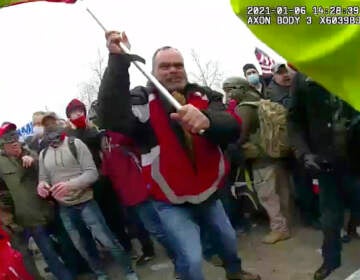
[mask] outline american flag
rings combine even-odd
[[[255,55],[259,63],[262,70],[262,74],[265,75],[271,75],[271,67],[275,64],[275,60],[273,59],[263,51],[261,49],[257,48],[255,48]]]

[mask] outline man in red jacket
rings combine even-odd
[[[128,218],[135,226],[136,235],[142,245],[143,255],[137,262],[137,264],[142,264],[152,259],[154,254],[154,249],[150,238],[149,233],[153,235],[161,245],[165,247],[170,258],[174,257],[163,229],[157,213],[152,206],[152,203],[148,200],[148,190],[146,184],[142,175],[138,152],[132,140],[124,135],[113,131],[106,131],[102,139],[102,165],[101,170],[103,175],[111,180],[111,185],[115,192],[118,200],[125,206]]]
[[[177,111],[152,87],[138,87],[129,92],[129,75],[128,71],[131,57],[124,54],[118,42],[128,43],[126,36],[118,32],[108,32],[106,36],[108,48],[110,52],[108,66],[101,84],[98,98],[100,123],[103,127],[129,135],[140,149],[142,171],[154,206],[176,255],[176,266],[182,280],[203,280],[204,276],[201,269],[202,253],[200,238],[200,230],[212,234],[218,243],[216,247],[220,249],[219,253],[225,265],[227,280],[259,280],[260,276],[251,274],[242,270],[240,257],[238,257],[236,236],[222,205],[216,194],[218,189],[222,187],[229,168],[221,148],[239,137],[240,129],[239,119],[225,111],[221,94],[197,85],[188,83],[184,67],[183,58],[179,51],[171,47],[165,47],[156,51],[153,60],[153,73],[162,84],[183,106]],[[200,136],[201,131],[205,132]]]

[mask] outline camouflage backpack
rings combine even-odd
[[[290,151],[290,147],[288,139],[287,122],[287,109],[280,104],[273,102],[269,100],[261,99],[260,101],[248,102],[242,102],[237,106],[245,106],[243,105],[253,106],[257,107],[258,112],[260,137],[259,138],[260,146],[264,151],[267,155],[273,158],[279,158],[288,156]]]

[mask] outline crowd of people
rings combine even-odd
[[[129,44],[126,34],[113,31],[106,33],[106,44],[109,51],[108,65],[103,76],[97,99],[89,109],[78,99],[71,100],[65,110],[67,120],[60,119],[55,113],[37,111],[33,115],[34,134],[21,142],[14,123],[4,122],[0,128],[0,211],[2,228],[10,237],[12,246],[22,254],[29,279],[42,279],[42,275],[28,251],[28,241],[31,237],[42,254],[48,269],[58,280],[76,279],[80,274],[91,273],[98,279],[109,279],[104,267],[103,251],[108,251],[122,270],[125,280],[140,279],[134,266],[145,265],[155,257],[154,240],[161,244],[174,265],[174,277],[185,280],[203,280],[202,259],[223,267],[228,280],[261,280],[257,273],[244,270],[237,248],[237,231],[249,231],[249,226],[258,215],[268,217],[270,230],[261,242],[271,245],[291,238],[294,216],[293,203],[298,207],[303,223],[323,232],[322,256],[323,262],[312,279],[323,280],[341,265],[341,244],[357,234],[356,229],[360,222],[360,172],[356,163],[360,118],[358,112],[317,83],[290,65],[279,63],[273,64],[271,76],[261,76],[254,64],[243,65],[243,77],[228,77],[223,83],[224,95],[209,88],[190,83],[187,78],[182,54],[175,48],[169,46],[161,47],[153,54],[152,73],[182,107],[177,111],[152,83],[130,89],[128,66],[136,56],[126,55],[118,43]],[[134,254],[131,238],[138,238],[142,248],[141,256]],[[350,218],[345,229],[346,237],[342,236],[345,209],[350,211]]]

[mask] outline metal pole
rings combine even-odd
[[[132,62],[143,75],[150,81],[151,81],[161,94],[163,94],[166,99],[170,102],[172,106],[174,106],[176,110],[178,110],[182,107],[181,105],[169,92],[154,76],[144,68],[142,64],[141,64],[137,61],[132,61]],[[89,8],[86,8],[86,10],[102,29],[105,33],[107,30],[100,20],[99,20]],[[127,46],[121,42],[120,41],[120,45],[124,52],[124,53],[129,54],[131,53]]]

